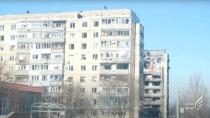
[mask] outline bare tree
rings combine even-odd
[[[120,118],[125,118],[129,109],[130,104],[129,103],[129,92],[128,81],[128,77],[126,76],[110,76],[110,79],[102,82],[103,83],[102,90],[100,97],[102,106],[101,107],[109,109],[112,113],[113,117],[118,116]]]
[[[90,113],[89,113],[92,108],[92,105],[91,100],[92,96],[87,93],[85,93],[83,87],[79,85],[75,85],[71,84],[72,85],[66,85],[64,86],[63,95],[64,102],[66,106],[66,117],[69,118],[90,118]]]
[[[5,62],[1,62],[0,65],[0,105],[1,103],[0,109],[1,107],[1,112],[0,114],[5,114],[10,111],[8,110],[9,106],[6,106],[6,103],[9,101],[11,105],[11,108],[9,108],[13,111],[20,111],[20,99],[23,94],[24,93],[20,93],[18,90],[10,89],[2,85],[7,84],[9,84],[6,82],[10,82],[11,77],[15,76],[13,75],[13,71],[9,69],[9,65]]]
[[[207,89],[205,85],[204,86],[203,81],[201,75],[202,74],[195,74],[191,76],[188,87],[186,90],[187,91],[182,92],[180,100],[181,106],[185,106],[187,104],[192,103],[194,104],[197,99],[203,95],[205,99],[204,100],[203,106],[199,111],[191,110],[185,110],[185,112],[184,116],[187,117],[191,118],[195,118],[199,116],[201,118],[209,118],[209,116],[207,114],[209,109],[208,106],[208,100]]]
[[[11,80],[14,75],[13,69],[12,71],[9,67],[11,67],[5,62],[0,62],[0,81],[1,81],[11,82],[13,80]]]

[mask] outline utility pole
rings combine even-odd
[[[177,95],[176,108],[176,118],[179,118],[179,87],[177,87]]]

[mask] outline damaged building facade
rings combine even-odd
[[[144,63],[144,117],[147,118],[166,118],[168,117],[169,101],[169,57],[168,53],[164,50],[145,50],[144,55],[145,58]]]

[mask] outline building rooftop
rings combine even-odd
[[[38,94],[44,93],[44,91],[41,87],[37,87],[20,84],[13,83],[1,82],[0,82],[0,88],[3,88],[17,90],[27,92],[36,93],[40,93]]]
[[[69,12],[53,13],[31,13],[27,11],[25,14],[12,15],[8,14],[10,15],[4,15],[0,16],[0,20],[7,20],[5,19],[13,20],[17,20],[25,18],[25,20],[32,19],[36,19],[40,18],[43,19],[47,19],[47,17],[50,17],[57,18],[57,17],[65,19],[68,18],[76,18],[74,17],[78,15],[76,14],[81,14],[91,16],[91,14],[93,14],[97,16],[101,16],[102,18],[103,14],[110,13],[111,13],[110,16],[116,13],[118,15],[128,15],[124,13],[130,13],[128,14],[135,13],[130,9],[103,9],[101,10],[84,11]],[[136,15],[135,16],[136,18]]]

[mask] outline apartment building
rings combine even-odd
[[[168,116],[169,96],[169,57],[168,53],[164,50],[145,50],[145,54],[144,71],[144,114],[145,118],[167,118]]]
[[[141,87],[143,87],[140,83],[143,79],[144,34],[143,26],[140,23],[139,19],[132,10],[124,9],[118,9],[114,10],[104,9],[104,10],[63,13],[33,14],[16,15],[0,16],[0,36],[5,37],[0,41],[4,43],[8,42],[9,45],[14,45],[14,51],[12,51],[12,55],[14,56],[15,76],[14,82],[28,84],[28,85],[45,87],[48,93],[52,93],[61,92],[64,84],[66,86],[76,85],[80,86],[80,93],[88,94],[92,98],[82,98],[83,102],[87,99],[93,104],[91,110],[91,117],[95,117],[99,115],[102,117],[110,117],[117,116],[123,113],[118,108],[110,107],[110,104],[117,101],[123,95],[118,92],[123,90],[123,94],[129,98],[126,101],[126,117],[133,118],[137,118],[141,109],[141,105],[140,102],[143,97],[140,91]],[[8,55],[10,51],[0,50]],[[10,60],[6,59],[1,61],[7,62]],[[111,80],[114,85],[110,86]],[[0,53],[2,58],[4,54]]]
[[[4,39],[5,40],[1,40],[4,50],[2,50],[1,57],[3,57],[1,61],[7,65],[8,64],[12,66],[13,72],[9,74],[15,75],[15,79],[8,81],[11,82],[20,83],[29,85],[34,86],[40,86],[45,88],[47,93],[54,93],[61,92],[63,84],[63,77],[64,55],[64,45],[65,21],[61,19],[49,19],[51,20],[41,18],[41,16],[25,15],[18,15],[16,16],[9,16],[1,17],[1,26],[4,27],[0,32],[4,32],[1,34]],[[11,65],[11,61],[16,61],[14,62]]]

